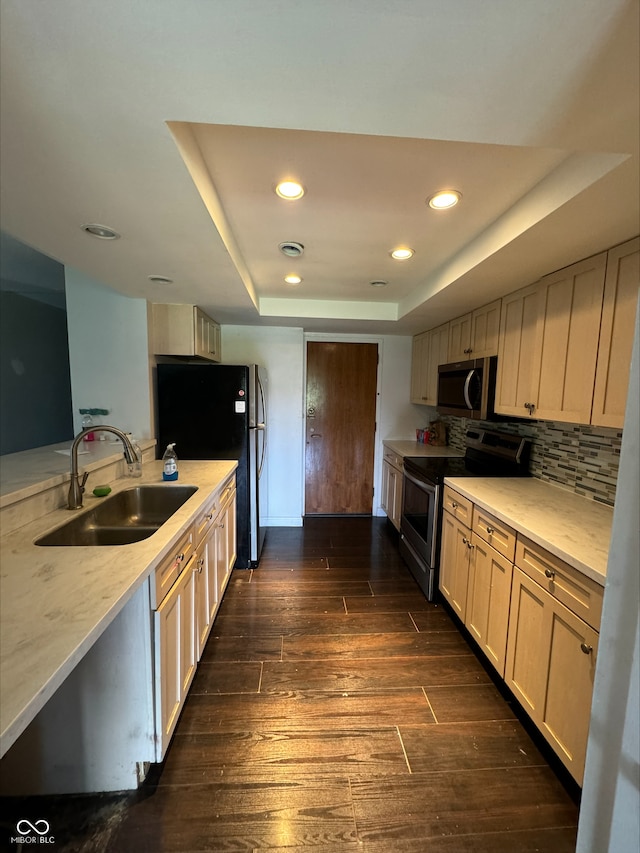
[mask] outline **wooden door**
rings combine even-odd
[[[373,501],[374,445],[378,355],[376,344],[324,342],[307,342],[305,493],[305,514],[371,514]]]

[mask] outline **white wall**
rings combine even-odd
[[[613,521],[595,678],[591,720],[577,842],[577,853],[636,853],[640,848],[640,679],[639,667],[640,649],[639,614],[640,580],[640,549],[638,523],[640,515],[640,308],[639,304],[620,462],[620,471]]]
[[[409,404],[410,386],[411,338],[407,336],[379,336],[311,334],[305,335],[301,328],[274,327],[222,326],[222,350],[224,363],[258,363],[266,367],[269,378],[269,446],[267,460],[267,524],[273,526],[293,526],[302,524],[304,497],[304,438],[305,354],[306,340],[367,341],[378,343],[380,355],[378,421],[375,463],[375,489],[374,514],[380,514],[382,442],[384,438],[413,438],[416,428],[425,426],[429,410]]]
[[[231,326],[226,324],[222,329],[222,348],[223,362],[229,364],[258,363],[267,370],[267,456],[260,489],[267,488],[266,517],[262,519],[267,526],[300,526],[302,522],[302,505],[303,501],[301,464],[303,441],[303,406],[304,394],[303,371],[303,330],[299,328]]]
[[[126,297],[102,285],[70,267],[65,267],[67,315],[72,398],[75,434],[82,426],[78,408],[108,408],[110,413],[103,421],[142,438],[152,437],[147,324],[147,305],[145,300]]]

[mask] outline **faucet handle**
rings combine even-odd
[[[79,488],[83,493],[85,489],[85,485],[89,475],[86,471],[82,474],[82,476],[81,480],[79,477]]]

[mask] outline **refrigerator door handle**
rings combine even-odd
[[[257,372],[258,387],[262,404],[262,412],[264,420],[263,422],[256,424],[259,430],[263,431],[262,451],[258,471],[258,479],[261,475],[263,470],[265,460],[267,443],[266,418],[266,404],[264,388],[258,373]]]

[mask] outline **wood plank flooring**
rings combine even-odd
[[[576,794],[549,763],[543,744],[536,744],[444,608],[427,602],[399,557],[393,534],[385,520],[366,518],[314,518],[302,528],[270,528],[259,570],[235,570],[164,764],[154,768],[141,790],[131,795],[39,800],[38,813],[58,827],[55,850],[67,853],[393,853],[573,853],[578,813]]]

